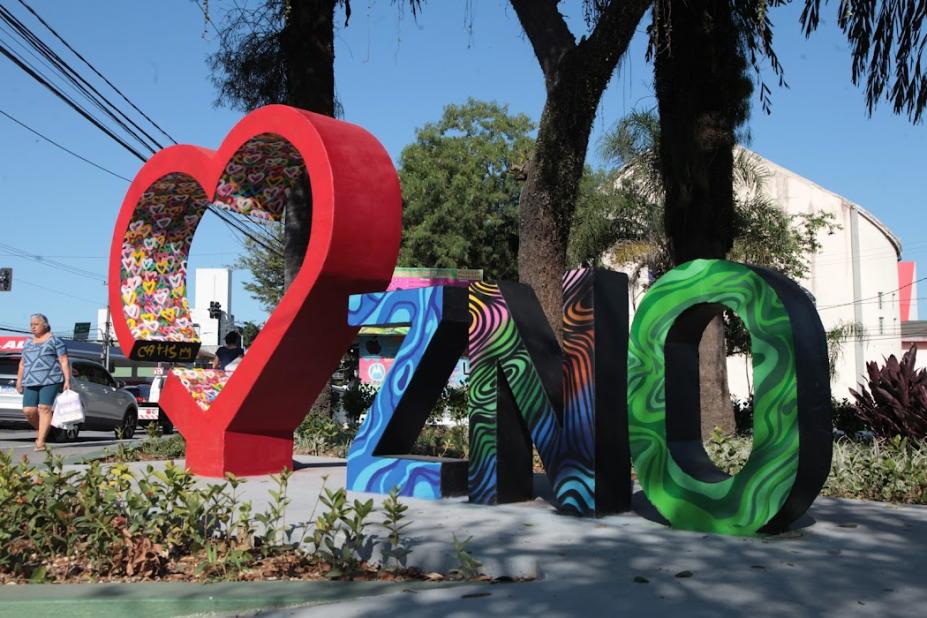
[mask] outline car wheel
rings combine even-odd
[[[137,414],[133,409],[128,409],[125,414],[121,425],[116,428],[115,432],[117,439],[129,439],[134,436],[137,426]]]
[[[65,428],[58,428],[52,427],[48,435],[49,442],[72,442],[76,441],[79,434],[80,426],[78,425],[72,425]]]

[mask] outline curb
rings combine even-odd
[[[206,583],[166,582],[63,584],[26,584],[0,587],[0,617],[27,616],[31,618],[59,618],[64,615],[70,618],[102,618],[131,616],[141,618],[158,618],[199,614],[252,612],[297,606],[320,605],[407,591],[413,593],[459,585],[453,582],[426,582],[416,581],[392,582],[283,581]]]

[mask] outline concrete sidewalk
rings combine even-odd
[[[795,531],[774,537],[742,538],[684,532],[661,526],[639,492],[636,496],[637,512],[596,519],[582,519],[559,515],[543,500],[493,507],[471,505],[461,498],[436,502],[406,499],[409,526],[404,534],[411,547],[408,563],[428,571],[447,571],[459,565],[452,544],[454,534],[461,539],[472,537],[468,550],[488,575],[538,578],[530,583],[441,587],[429,584],[355,584],[342,595],[323,581],[311,597],[279,599],[242,607],[190,608],[189,613],[204,611],[236,612],[259,607],[275,609],[266,615],[387,616],[601,615],[772,616],[927,616],[927,507],[904,507],[859,501],[819,498]],[[299,456],[299,467],[290,479],[287,524],[313,519],[324,476],[330,488],[344,484],[344,463],[339,460]],[[239,487],[242,497],[251,500],[257,513],[266,505],[273,482],[269,477],[256,477]],[[232,586],[241,594],[264,597],[268,590],[237,583]],[[18,587],[17,593],[41,597],[41,590],[63,586]],[[42,608],[19,600],[20,616]],[[0,590],[0,600],[11,601],[7,590]],[[384,531],[374,524],[370,532],[382,535]],[[376,512],[370,519],[379,523],[383,516]],[[300,604],[308,606],[284,610],[278,608]],[[151,594],[164,595],[154,583]],[[123,585],[138,591],[138,585]]]

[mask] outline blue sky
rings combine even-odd
[[[427,3],[417,22],[385,0],[354,1],[350,26],[340,28],[336,40],[336,83],[346,120],[362,125],[379,138],[395,160],[421,124],[438,119],[443,106],[472,97],[497,101],[538,120],[544,103],[543,77],[510,7],[500,0]],[[777,48],[790,89],[777,88],[769,71],[763,75],[773,88],[773,115],[767,116],[756,106],[750,122],[751,148],[768,158],[863,206],[890,227],[902,240],[905,259],[919,261],[927,254],[927,222],[921,213],[927,191],[927,133],[882,105],[868,118],[862,91],[850,83],[849,49],[832,20],[836,2],[826,6],[827,22],[809,41],[800,34],[797,6],[773,11]],[[96,309],[105,303],[104,276],[112,229],[127,183],[61,152],[0,115],[0,180],[5,198],[0,206],[0,243],[98,274],[96,280],[15,256],[0,246],[0,266],[14,267],[14,292],[0,294],[0,326],[26,325],[30,312],[46,312],[59,332],[71,331],[74,321],[96,321]],[[243,113],[217,107],[205,57],[216,48],[215,35],[192,0],[81,1],[28,0],[31,6],[146,113],[180,142],[215,148]],[[0,58],[0,109],[65,146],[122,176],[132,178],[142,164],[4,58]],[[644,60],[645,41],[641,30],[603,98],[594,127],[589,163],[599,164],[595,144],[604,131],[631,109],[654,107],[651,66]],[[191,268],[229,265],[240,251],[236,239],[210,216],[200,228],[192,249]],[[235,317],[263,321],[264,312],[240,287],[248,273],[236,270]],[[51,45],[53,38],[14,0],[3,3]],[[579,1],[561,4],[576,32],[583,26]],[[212,20],[219,21],[229,0],[209,2]],[[0,29],[0,40],[11,41],[8,34]]]

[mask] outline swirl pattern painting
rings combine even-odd
[[[351,296],[349,303],[348,323],[352,326],[383,326],[409,325],[409,330],[348,452],[346,488],[355,491],[385,494],[398,487],[401,495],[422,498],[437,498],[466,493],[466,460],[402,457],[409,452],[457,361],[465,351],[467,340],[467,289],[458,287],[436,286],[432,287]]]
[[[649,500],[674,527],[749,536],[761,529],[784,528],[807,509],[823,484],[830,466],[830,404],[824,332],[811,301],[793,281],[765,269],[718,260],[695,260],[668,272],[651,287],[636,313],[631,332],[628,362],[630,446],[638,479]],[[754,425],[752,453],[743,468],[732,477],[719,471],[705,455],[698,426],[698,343],[704,326],[724,307],[735,311],[750,332],[754,375]]]
[[[627,324],[627,277],[617,273],[584,269],[564,274],[563,351],[559,348],[531,288],[518,284],[472,284],[470,296],[470,442],[469,491],[471,502],[489,504],[529,499],[532,494],[532,442],[536,448],[552,486],[556,507],[575,514],[590,515],[627,509],[630,497],[630,475],[626,445],[625,378],[623,370]]]

